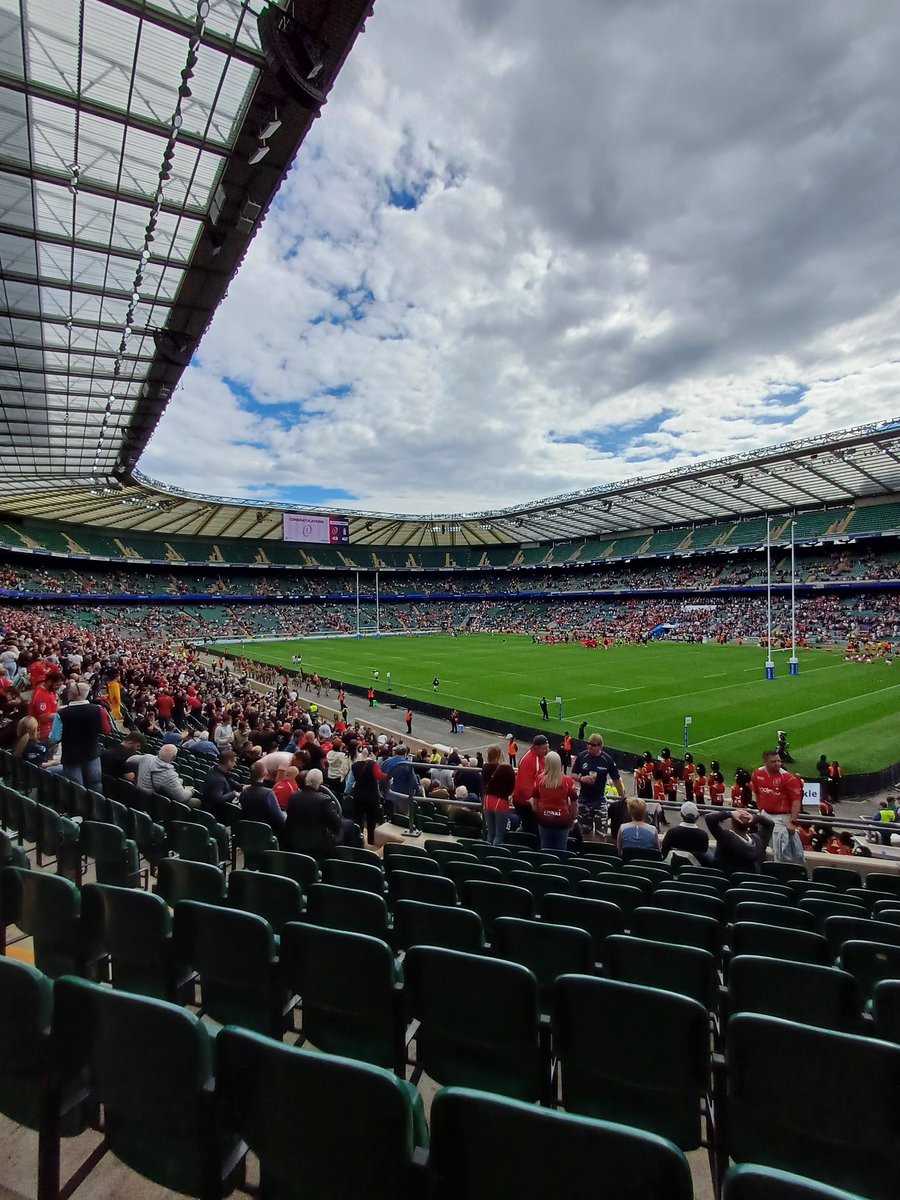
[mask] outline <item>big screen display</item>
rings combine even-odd
[[[317,514],[308,515],[292,513],[283,513],[283,537],[285,541],[313,544],[329,544],[334,545],[349,544],[349,524],[348,519]]]

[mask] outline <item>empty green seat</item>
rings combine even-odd
[[[310,890],[307,901],[306,919],[311,923],[334,929],[363,933],[384,941],[389,941],[388,911],[385,899],[372,893],[324,884],[315,884]]]
[[[393,906],[400,900],[413,900],[431,904],[455,905],[457,901],[456,889],[452,880],[446,877],[421,874],[396,869],[390,877],[390,899]]]
[[[897,1195],[897,1168],[900,1140],[895,1114],[900,1097],[900,1047],[872,1038],[825,1030],[772,1017],[740,1013],[730,1021],[725,1051],[729,1083],[727,1149],[734,1160],[790,1171],[877,1200],[891,1200]]]
[[[78,888],[68,879],[42,871],[10,867],[0,870],[0,906],[4,924],[15,924],[23,933],[32,938],[35,967],[52,979],[64,974],[93,974],[102,955],[90,941],[89,931],[81,920],[81,897]]]
[[[323,882],[331,885],[351,888],[363,891],[368,891],[383,897],[385,890],[385,875],[380,868],[368,864],[338,859],[331,859],[324,862],[322,878]]]
[[[563,974],[589,974],[593,968],[594,961],[591,937],[585,930],[577,927],[510,917],[498,917],[494,923],[493,951],[495,956],[526,966],[534,975],[538,984],[542,1012],[550,1012],[554,987],[557,979]]]
[[[805,930],[762,924],[740,920],[731,928],[730,943],[732,956],[748,954],[775,957],[800,962],[824,965],[828,962],[827,944],[823,935]]]
[[[240,851],[243,857],[243,864],[246,869],[260,870],[261,856],[267,852],[278,850],[278,842],[270,826],[263,822],[241,820],[236,825],[234,835],[234,854]]]
[[[513,885],[475,880],[463,882],[460,891],[460,898],[463,906],[477,912],[482,920],[485,937],[489,944],[493,942],[494,922],[501,917],[515,917],[530,919],[534,914],[534,903],[532,895],[529,890]]]
[[[415,945],[431,945],[476,954],[484,950],[484,933],[480,916],[471,910],[399,898],[394,905],[393,943],[397,950],[404,951]]]
[[[137,845],[133,840],[127,838],[123,830],[116,825],[85,820],[81,825],[80,850],[94,860],[97,883],[124,887],[134,887],[140,883],[139,856]]]
[[[844,943],[851,940],[877,942],[900,947],[900,926],[893,923],[864,917],[832,916],[825,919],[825,935],[832,961],[837,959]]]
[[[230,874],[228,884],[228,902],[231,907],[256,914],[268,922],[276,936],[280,935],[285,924],[302,919],[304,899],[299,885],[293,880],[286,877],[246,870],[236,870]]]
[[[89,1080],[90,1095],[103,1106],[105,1139],[108,1149],[122,1162],[159,1186],[195,1197],[228,1195],[243,1178],[244,1148],[238,1137],[223,1130],[217,1119],[213,1077],[213,1058],[210,1032],[196,1016],[167,1002],[107,989],[81,980],[65,977],[55,987],[54,1041],[65,1050],[61,1062],[64,1078]]]
[[[620,882],[621,875],[614,881],[593,878],[577,882],[575,889],[575,894],[583,897],[608,901],[617,904],[623,913],[626,926],[629,924],[632,913],[645,902],[646,892],[636,881]]]
[[[470,1086],[531,1101],[548,1096],[549,1068],[540,1044],[538,991],[536,979],[528,969],[516,963],[419,944],[410,948],[404,961],[405,989],[408,1015],[420,1022],[416,1035],[416,1076],[423,1071],[440,1084]]]
[[[864,1004],[868,1005],[872,1000],[875,986],[883,980],[900,979],[900,946],[873,941],[849,940],[842,943],[838,961],[841,968],[851,974],[859,986]]]
[[[365,935],[295,923],[284,927],[280,960],[282,977],[290,991],[302,997],[302,1033],[317,1049],[393,1069],[401,1078],[405,1071],[405,1047],[402,1014],[402,992],[392,951],[385,942]]]
[[[845,891],[849,888],[860,887],[862,882],[860,872],[846,867],[816,866],[812,872],[812,879],[813,883],[823,882],[833,884],[841,891]]]
[[[226,883],[223,871],[217,866],[207,863],[197,863],[167,857],[159,863],[157,879],[154,891],[163,898],[172,910],[180,900],[194,900],[209,904],[224,903],[226,892]]]
[[[238,1029],[227,1028],[217,1038],[217,1099],[226,1126],[248,1145],[260,1163],[261,1195],[288,1200],[324,1200],[328,1197],[392,1200],[408,1195],[414,1148],[427,1145],[427,1133],[421,1099],[410,1085],[378,1067],[329,1055],[314,1054]]]
[[[900,1044],[900,979],[878,981],[874,986],[872,1009],[876,1036],[885,1040]]]
[[[83,920],[91,931],[91,938],[102,952],[110,957],[113,988],[177,1002],[180,998],[188,979],[188,971],[178,963],[172,938],[172,915],[162,897],[141,890],[102,884],[88,884],[82,890]]]
[[[202,1010],[220,1025],[235,1024],[277,1037],[284,1031],[287,996],[276,971],[275,939],[271,926],[256,914],[183,899],[175,906],[174,933],[176,950],[183,961],[199,974]]]
[[[463,884],[470,881],[486,882],[499,884],[503,884],[503,875],[497,868],[489,866],[481,862],[472,863],[452,861],[446,865],[446,874],[454,883],[459,893]]]
[[[682,885],[675,884],[657,888],[653,896],[652,902],[655,906],[685,913],[708,916],[724,924],[726,911],[724,899],[693,891]]]
[[[708,951],[718,959],[722,949],[722,927],[713,918],[697,914],[688,914],[650,906],[642,906],[632,914],[630,931],[633,936],[674,944],[692,946]]]
[[[259,853],[258,869],[264,873],[283,876],[297,881],[305,896],[319,879],[319,869],[315,859],[311,856],[289,851],[270,850]]]
[[[569,880],[562,876],[538,871],[534,869],[526,870],[517,869],[510,873],[509,880],[512,885],[528,891],[532,897],[535,915],[543,915],[546,897],[553,893],[559,895],[570,893],[572,885]]]
[[[606,938],[614,934],[624,933],[624,921],[621,909],[611,902],[550,892],[542,901],[542,916],[544,920],[555,924],[568,925],[585,930],[591,938],[592,962],[599,963],[604,962]]]
[[[815,931],[825,934],[826,920],[832,916],[865,916],[865,910],[862,905],[854,903],[845,899],[814,899],[805,897],[798,902],[798,908],[807,911],[812,914]]]
[[[703,1140],[702,1116],[708,1095],[710,1072],[709,1026],[706,1009],[695,1001],[669,991],[610,980],[571,975],[557,980],[553,1014],[554,1042],[561,1066],[562,1100],[565,1109],[586,1116],[633,1125],[669,1139],[683,1150],[698,1148]],[[598,1030],[620,1031],[622,1036],[598,1037]],[[711,1147],[713,1140],[707,1112],[707,1141]],[[627,1030],[640,1030],[639,1037],[628,1037]]]
[[[739,1164],[730,1168],[725,1177],[722,1195],[723,1200],[863,1200],[858,1195],[788,1172],[751,1164]]]
[[[738,955],[731,960],[728,979],[728,1009],[730,1013],[751,1012],[815,1025],[821,1028],[853,1033],[859,1032],[861,1003],[859,990],[852,975],[830,967],[750,955]]]
[[[864,886],[873,890],[900,897],[900,874],[884,872],[871,872],[865,876]]]
[[[767,861],[761,865],[761,875],[765,878],[771,878],[782,883],[786,883],[791,880],[805,880],[807,876],[806,868],[801,864]]]
[[[716,996],[716,959],[711,953],[690,946],[676,945],[629,936],[615,935],[607,940],[606,974],[612,979],[670,991],[694,999],[708,1011],[714,1007]]]
[[[790,929],[813,930],[814,920],[812,914],[805,910],[789,905],[762,903],[751,900],[739,902],[733,909],[732,920],[736,922],[750,922]]]
[[[184,861],[218,865],[220,861],[217,843],[207,828],[199,823],[183,821],[172,821],[168,826],[168,834],[171,846],[175,854]]]
[[[619,1200],[692,1200],[693,1193],[690,1169],[682,1152],[663,1138],[620,1125],[558,1112],[464,1088],[450,1087],[440,1091],[433,1102],[430,1164],[435,1200],[495,1200],[499,1197],[552,1197],[556,1200],[585,1200],[586,1196]]]
[[[361,847],[347,846],[337,846],[334,850],[334,858],[363,863],[381,869],[383,865],[381,857],[373,851]]]

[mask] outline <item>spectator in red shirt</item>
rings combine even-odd
[[[35,717],[39,724],[39,740],[46,742],[50,735],[54,716],[58,709],[58,694],[63,684],[63,676],[59,671],[51,670],[46,675],[43,680],[35,689],[29,706],[28,715]]]
[[[512,796],[513,806],[520,819],[521,827],[524,832],[538,834],[538,828],[533,807],[533,800],[538,778],[543,772],[544,761],[549,751],[549,743],[546,735],[538,734],[533,740],[531,747],[523,756],[518,768],[515,787]]]
[[[165,691],[161,691],[156,698],[155,705],[159,718],[163,723],[168,722],[171,718],[174,706],[174,700],[172,696]]]
[[[278,768],[277,778],[272,790],[281,809],[287,811],[289,798],[299,787],[298,781],[299,771],[296,766],[290,766],[286,768]]]
[[[760,810],[773,818],[776,826],[772,841],[773,853],[776,861],[785,861],[786,839],[781,836],[782,831],[789,835],[797,834],[797,821],[802,805],[803,782],[800,778],[784,770],[778,750],[770,750],[763,753],[763,766],[755,770],[751,777],[751,790]]]

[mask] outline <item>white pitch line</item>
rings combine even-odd
[[[840,700],[823,705],[817,705],[809,709],[791,713],[787,720],[792,720],[807,715],[818,713],[830,708],[842,706],[859,699],[869,699],[875,694],[879,695],[900,689],[900,683],[887,688],[879,689],[875,692],[864,693],[859,696],[847,697]],[[770,727],[777,722],[778,718],[770,720],[736,730],[732,733],[724,734],[718,737],[692,742],[693,747],[711,743],[761,728]]]

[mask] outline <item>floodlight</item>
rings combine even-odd
[[[260,143],[254,151],[248,158],[248,162],[250,165],[254,165],[264,159],[269,152],[270,147],[264,143]]]

